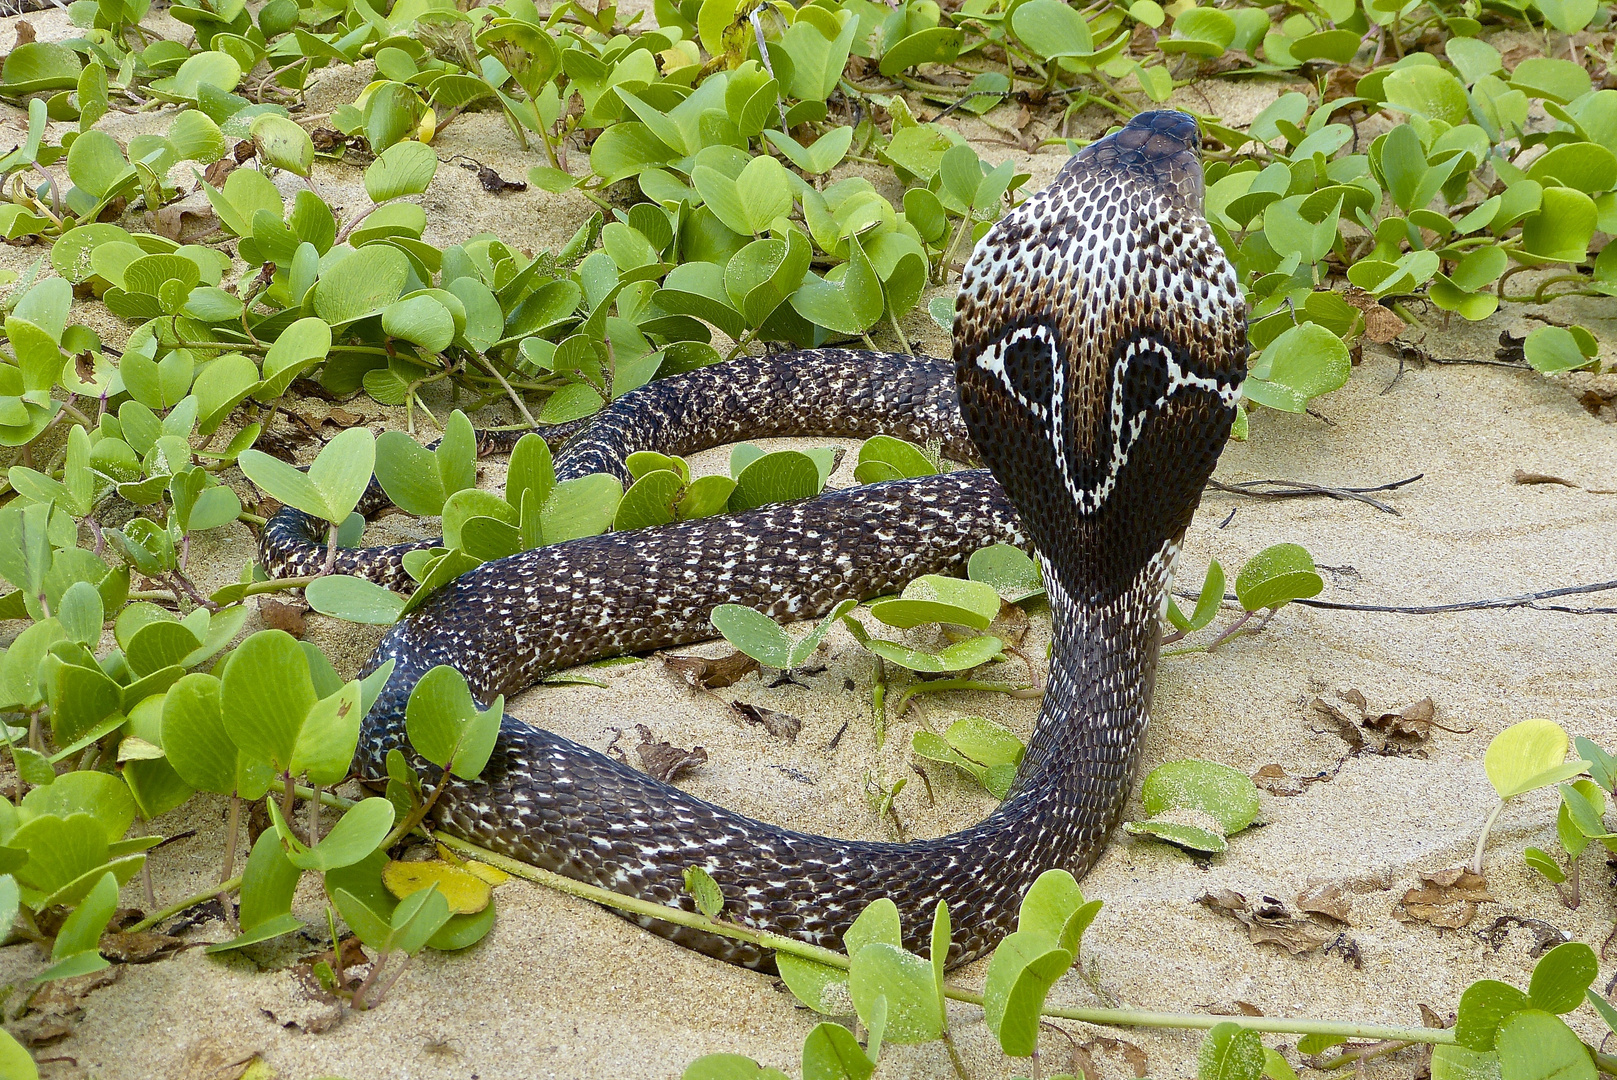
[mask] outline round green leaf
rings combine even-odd
[[[402,251],[388,244],[372,244],[356,251],[322,273],[314,289],[314,313],[333,327],[342,326],[381,311],[400,295],[410,273],[409,261]]]
[[[1553,948],[1538,960],[1532,974],[1529,989],[1529,999],[1533,1007],[1552,1013],[1568,1013],[1584,1002],[1585,993],[1598,975],[1598,961],[1592,948],[1581,942],[1567,942]]]
[[[1313,597],[1322,591],[1323,583],[1308,552],[1297,544],[1278,544],[1262,550],[1244,565],[1235,582],[1235,592],[1244,609],[1250,612],[1268,608],[1277,608],[1292,600]]]
[[[1505,1019],[1498,1030],[1497,1045],[1501,1075],[1509,1080],[1596,1080],[1599,1074],[1589,1052],[1577,1035],[1558,1017],[1546,1011],[1531,1008],[1518,1011]]]
[[[311,137],[302,127],[289,118],[273,113],[264,113],[253,119],[249,131],[260,160],[272,166],[290,171],[300,176],[308,177],[312,166],[314,149]]]
[[[419,142],[405,141],[388,146],[365,171],[364,179],[366,190],[373,202],[380,203],[396,198],[424,193],[434,177],[438,164],[437,154],[431,147]]]
[[[1265,1064],[1264,1048],[1257,1033],[1225,1021],[1213,1027],[1204,1038],[1197,1057],[1197,1076],[1206,1080],[1259,1080]]]
[[[1597,362],[1598,354],[1586,355],[1579,342],[1571,330],[1556,326],[1540,326],[1530,332],[1524,342],[1524,353],[1528,362],[1534,369],[1547,374],[1581,369]]]
[[[1508,799],[1532,790],[1554,784],[1587,771],[1589,763],[1583,760],[1565,761],[1569,738],[1559,725],[1549,719],[1529,719],[1506,728],[1490,742],[1484,758],[1485,772],[1501,799]]]
[[[390,625],[398,620],[404,604],[404,598],[390,590],[368,580],[347,575],[332,575],[322,576],[305,588],[305,596],[311,607],[316,611],[352,622],[379,625]]]
[[[1146,813],[1152,816],[1175,810],[1196,810],[1207,814],[1229,835],[1245,829],[1256,817],[1260,807],[1257,790],[1251,779],[1240,771],[1218,763],[1193,759],[1164,763],[1151,772],[1142,785],[1141,797]]]
[[[785,669],[791,666],[791,639],[783,629],[769,616],[743,605],[723,604],[714,608],[710,615],[713,625],[733,646],[759,662],[772,667]]]

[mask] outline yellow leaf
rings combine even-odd
[[[424,144],[430,144],[435,134],[436,128],[436,111],[429,107],[425,109],[418,127],[418,140]]]
[[[436,885],[447,900],[452,914],[471,914],[485,910],[490,900],[491,884],[467,870],[439,860],[416,862],[390,861],[382,871],[383,883],[396,898],[403,899],[417,891]]]

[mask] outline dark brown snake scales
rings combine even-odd
[[[1231,428],[1246,356],[1245,311],[1234,273],[1202,217],[1202,178],[1195,121],[1180,112],[1150,112],[1079,152],[1049,186],[1003,217],[978,245],[963,273],[955,323],[955,363],[830,349],[735,361],[655,382],[619,400],[556,455],[559,477],[622,469],[627,453],[644,448],[676,453],[767,434],[865,435],[881,432],[944,443],[944,453],[988,468],[847,489],[814,500],[560,544],[482,565],[451,584],[386,634],[365,670],[396,660],[393,675],[363,725],[356,767],[365,778],[383,776],[386,751],[403,743],[403,709],[415,681],[437,663],[456,666],[482,701],[523,689],[545,672],[591,659],[713,637],[707,615],[718,603],[744,603],[778,618],[812,619],[845,597],[874,598],[924,573],[960,573],[971,551],[998,540],[1034,547],[1045,571],[1055,630],[1048,692],[1011,793],[983,823],[948,836],[899,844],[816,837],[740,816],[508,715],[481,782],[449,784],[435,812],[439,827],[510,856],[621,893],[694,911],[682,881],[686,866],[703,866],[721,886],[729,919],[831,948],[866,904],[885,895],[899,906],[907,947],[924,953],[933,908],[944,899],[955,917],[951,964],[983,955],[1012,927],[1025,889],[1049,867],[1083,874],[1097,859],[1129,796],[1152,695],[1164,597],[1181,540]],[[285,511],[266,530],[261,556],[273,573],[290,574],[322,558],[318,532]],[[726,939],[642,918],[641,924],[684,945],[734,963],[771,968],[772,953]],[[398,548],[344,553],[342,568],[397,583]]]

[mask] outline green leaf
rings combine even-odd
[[[788,634],[770,617],[751,608],[735,604],[723,604],[714,608],[710,615],[713,625],[727,641],[745,654],[767,666],[785,669],[791,668],[792,643]]]
[[[827,1015],[843,1015],[850,1011],[850,1003],[847,994],[847,970],[806,960],[784,952],[776,953],[776,963],[781,977],[798,1000],[812,1010]]]
[[[1587,194],[1564,187],[1544,188],[1540,210],[1528,217],[1522,222],[1521,249],[1515,253],[1518,260],[1530,263],[1547,262],[1583,263],[1587,257],[1589,244],[1598,226],[1598,213],[1595,203]]]
[[[930,1041],[939,1037],[942,1021],[931,964],[887,942],[871,942],[850,957],[849,990],[857,1012],[869,1027],[876,998],[885,997],[887,1004],[885,1038],[901,1044]]]
[[[849,125],[834,128],[822,135],[809,147],[805,148],[784,132],[774,130],[764,131],[765,137],[796,166],[806,174],[815,175],[827,173],[843,160],[851,146],[854,128]]]
[[[1592,948],[1581,942],[1566,942],[1545,953],[1535,964],[1529,987],[1529,1000],[1532,1007],[1551,1013],[1567,1013],[1578,1007],[1584,1000],[1585,993],[1598,975],[1598,961]]]
[[[77,53],[65,44],[31,41],[16,46],[6,57],[0,72],[0,86],[8,96],[19,97],[29,94],[49,91],[74,89],[77,85],[82,65]]]
[[[434,177],[438,164],[437,154],[431,147],[419,142],[405,141],[388,146],[366,170],[364,176],[366,190],[373,202],[380,203],[399,197],[424,193]]]
[[[1225,577],[1221,565],[1212,559],[1193,613],[1188,619],[1180,612],[1173,600],[1169,599],[1168,616],[1171,623],[1182,632],[1187,633],[1202,629],[1211,623],[1218,613],[1224,597]]]
[[[1496,980],[1478,980],[1462,993],[1458,1006],[1454,1037],[1458,1044],[1479,1052],[1494,1050],[1498,1030],[1504,1019],[1529,1006],[1528,996],[1515,987]]]
[[[1124,823],[1124,830],[1136,835],[1150,835],[1190,851],[1217,854],[1227,850],[1228,844],[1225,837],[1216,832],[1190,824],[1160,819],[1151,819],[1146,821]]]
[[[1586,352],[1572,330],[1557,326],[1540,326],[1529,333],[1524,342],[1524,356],[1534,369],[1546,374],[1575,370],[1598,364],[1598,350]]]
[[[780,451],[757,458],[736,474],[736,487],[729,500],[730,511],[741,512],[769,504],[811,497],[820,491],[820,473],[813,460],[806,454],[796,451]]]
[[[388,244],[371,244],[352,253],[322,273],[314,289],[314,313],[333,327],[345,326],[364,317],[378,313],[399,296],[410,274],[409,261],[401,250]]]
[[[1431,1080],[1501,1080],[1498,1056],[1492,1051],[1478,1051],[1459,1045],[1449,1044],[1434,1046],[1431,1061]]]
[[[1236,579],[1235,592],[1244,609],[1249,612],[1279,607],[1293,600],[1316,596],[1323,590],[1323,581],[1316,571],[1312,558],[1304,548],[1295,544],[1275,544],[1261,551],[1245,564]]]
[[[1410,114],[1456,126],[1469,120],[1470,106],[1464,86],[1453,74],[1435,65],[1408,65],[1389,72],[1383,84],[1383,92],[1389,105]]]
[[[1546,852],[1536,847],[1529,847],[1524,850],[1524,861],[1529,868],[1537,872],[1553,883],[1560,884],[1566,880],[1566,875],[1557,861]]]
[[[312,608],[320,613],[358,623],[389,626],[398,620],[404,604],[404,597],[368,580],[347,575],[334,575],[319,577],[305,589],[305,597]]]
[[[303,873],[288,857],[275,830],[269,829],[261,833],[251,851],[244,871],[239,918],[242,932],[234,938],[207,946],[209,954],[233,950],[300,929],[304,924],[291,913],[291,904],[296,887]]]
[[[810,1031],[803,1044],[801,1063],[803,1080],[870,1080],[874,1073],[875,1065],[867,1056],[852,1033],[844,1026],[831,1022],[822,1022]],[[688,1070],[685,1078],[690,1078],[691,1074]]]
[[[249,131],[260,161],[275,167],[287,170],[307,178],[312,167],[314,148],[310,135],[292,119],[273,113],[266,113],[253,118]]]
[[[1242,391],[1246,398],[1276,409],[1299,413],[1304,412],[1310,400],[1345,385],[1352,369],[1346,345],[1337,335],[1317,323],[1307,322],[1288,329],[1268,345],[1252,365]]]
[[[1262,1076],[1265,1058],[1261,1041],[1257,1033],[1228,1021],[1214,1026],[1204,1038],[1197,1057],[1197,1080],[1258,1080]]]
[[[1074,877],[1066,870],[1052,869],[1040,874],[1023,898],[1018,913],[1018,929],[1046,934],[1061,948],[1078,956],[1083,934],[1101,909],[1101,901],[1086,901]]]
[[[870,605],[871,614],[886,625],[907,628],[933,623],[950,623],[984,631],[999,613],[1001,600],[993,586],[980,582],[927,574],[907,584],[900,597],[877,600]]]
[[[677,500],[684,485],[681,477],[672,471],[657,470],[641,475],[625,493],[617,508],[613,526],[615,531],[624,531],[666,524],[675,520]]]
[[[271,819],[292,863],[301,869],[322,872],[354,864],[372,853],[387,835],[394,822],[394,808],[386,798],[372,797],[362,800],[346,811],[329,833],[313,849],[302,843],[284,821],[275,800],[266,801]]]
[[[465,779],[477,779],[491,755],[503,713],[503,695],[496,698],[487,710],[480,710],[460,672],[446,665],[438,665],[427,672],[412,689],[406,711],[406,725],[411,744],[423,757]]]
[[[1146,813],[1153,816],[1176,810],[1196,810],[1208,814],[1228,836],[1243,830],[1257,817],[1260,807],[1256,786],[1246,774],[1218,763],[1193,759],[1165,763],[1152,771],[1142,785],[1141,798]]]
[[[1505,1019],[1498,1030],[1497,1045],[1501,1075],[1509,1080],[1597,1080],[1598,1072],[1588,1051],[1576,1034],[1558,1017],[1549,1012],[1528,1008],[1517,1012]]]
[[[1492,739],[1485,754],[1484,767],[1489,779],[1501,799],[1506,799],[1580,775],[1588,769],[1589,762],[1581,760],[1565,762],[1569,739],[1564,730],[1550,719],[1530,719],[1507,728]]]
[[[250,480],[276,499],[334,524],[341,524],[353,511],[369,482],[375,463],[375,441],[369,429],[356,427],[343,430],[327,444],[306,473],[259,451],[247,450],[238,457],[238,464]]]
[[[738,1054],[708,1054],[692,1062],[681,1075],[681,1080],[788,1080],[785,1074],[776,1069],[763,1067],[751,1059]]]
[[[61,926],[51,951],[52,966],[35,978],[36,983],[89,973],[111,966],[98,953],[99,938],[116,911],[119,886],[114,874],[109,872],[103,874]]]
[[[1004,1052],[1013,1057],[1027,1057],[1036,1049],[1040,1011],[1046,995],[1055,981],[1071,967],[1075,956],[1059,946],[1049,934],[1038,931],[1019,931],[1006,937],[995,950],[990,962],[984,988],[985,1020],[998,1039]]]
[[[686,891],[691,895],[699,912],[711,919],[717,918],[722,911],[724,899],[717,883],[705,869],[694,865],[684,868],[684,882]]]
[[[1063,56],[1084,56],[1094,52],[1092,37],[1087,23],[1077,10],[1057,0],[1030,0],[1014,9],[1011,20],[1012,29],[1019,39],[1041,57],[1048,59]]]
[[[182,677],[165,693],[162,720],[162,739],[168,761],[186,782],[197,789],[225,794],[237,791],[245,798],[255,799],[263,795],[272,778],[268,761],[260,763],[242,754],[224,726],[220,682],[213,675],[196,673]]]
[[[1045,593],[1042,575],[1036,562],[1019,548],[1005,544],[995,544],[974,552],[969,559],[967,573],[971,580],[985,583],[994,587],[1005,601],[1015,604]]]

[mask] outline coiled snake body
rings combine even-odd
[[[908,947],[924,953],[933,907],[945,899],[955,916],[951,964],[983,955],[1011,928],[1025,888],[1046,868],[1089,869],[1124,808],[1148,716],[1165,594],[1178,546],[1229,432],[1245,364],[1245,312],[1233,272],[1201,215],[1202,179],[1194,120],[1177,112],[1147,113],[1071,158],[1052,185],[997,222],[966,264],[957,304],[953,377],[939,361],[827,350],[705,368],[626,396],[557,456],[558,475],[623,470],[622,457],[636,448],[676,452],[767,433],[893,434],[942,440],[952,457],[979,457],[989,468],[849,489],[806,502],[567,543],[484,564],[450,584],[386,635],[365,670],[393,659],[397,666],[361,729],[359,772],[381,777],[387,750],[403,745],[404,709],[412,685],[435,664],[453,664],[482,701],[527,687],[543,672],[598,657],[711,637],[706,614],[719,603],[744,603],[776,617],[814,618],[843,598],[883,595],[923,572],[959,572],[972,550],[997,539],[1036,547],[1053,606],[1054,642],[1043,709],[1010,794],[984,822],[951,835],[901,844],[816,837],[747,818],[689,795],[568,740],[505,716],[496,750],[479,783],[451,782],[434,812],[441,828],[524,861],[626,894],[692,910],[682,871],[700,865],[719,883],[729,919],[833,948],[865,904],[885,895],[898,903]],[[769,969],[768,951],[644,918],[645,927],[723,960]],[[276,572],[294,571],[316,548],[293,514],[266,529],[262,558]]]

